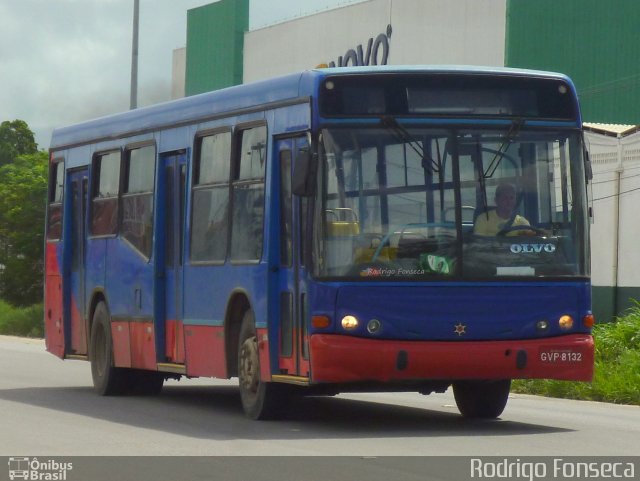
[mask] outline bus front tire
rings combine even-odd
[[[511,379],[506,380],[486,381],[462,381],[453,383],[453,390],[456,403],[461,414],[466,418],[487,419],[493,419],[497,418],[502,414],[507,402],[511,383]]]
[[[127,389],[129,383],[128,374],[125,369],[113,367],[113,344],[111,334],[111,329],[110,316],[106,304],[102,301],[98,303],[94,312],[91,331],[90,360],[94,390],[99,394],[105,396],[123,394]]]
[[[246,416],[251,419],[258,420],[276,419],[281,414],[285,399],[283,395],[282,386],[269,382],[265,382],[261,379],[258,341],[255,326],[253,313],[249,310],[244,314],[240,330],[238,350],[238,373],[241,401]]]

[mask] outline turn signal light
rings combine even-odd
[[[589,313],[585,315],[583,319],[583,323],[584,327],[591,329],[595,324],[595,318],[593,314]]]
[[[316,315],[312,316],[312,327],[316,329],[324,329],[329,327],[330,325],[330,319],[328,316],[322,315]]]
[[[574,321],[572,317],[568,315],[564,315],[560,317],[559,322],[559,327],[563,330],[568,330],[572,328],[574,323]]]

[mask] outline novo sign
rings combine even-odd
[[[366,49],[361,43],[354,48],[347,50],[343,56],[339,56],[337,62],[332,61],[327,65],[331,67],[364,66],[375,65],[387,65],[389,55],[390,41],[392,30],[391,25],[387,25],[386,33],[381,33],[374,38],[369,38],[366,45]]]

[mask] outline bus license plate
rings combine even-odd
[[[569,350],[540,350],[540,361],[547,363],[577,363],[582,362],[583,358],[583,353]]]

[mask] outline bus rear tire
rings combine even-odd
[[[97,305],[94,312],[91,331],[90,360],[94,390],[99,394],[105,396],[122,394],[126,392],[129,384],[129,378],[127,370],[114,367],[113,356],[113,344],[111,334],[111,327],[110,316],[106,304],[101,300]]]
[[[459,410],[462,415],[467,418],[486,419],[493,419],[497,418],[502,414],[507,402],[511,383],[511,379],[506,380],[488,381],[462,381],[453,383],[453,390],[456,403]]]
[[[244,314],[240,330],[238,350],[238,374],[241,400],[244,412],[247,417],[254,420],[265,420],[279,417],[284,406],[283,386],[269,382],[265,382],[261,379],[260,370],[259,350],[253,312],[249,310]]]

